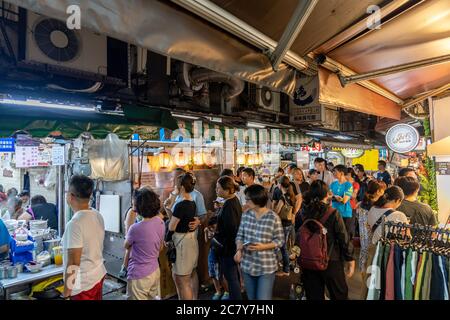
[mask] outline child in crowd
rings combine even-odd
[[[208,222],[208,226],[204,230],[205,238],[205,242],[211,242],[211,244],[208,256],[208,273],[213,282],[215,290],[216,291],[211,300],[228,300],[229,294],[225,279],[223,279],[219,269],[219,261],[216,252],[215,248],[221,244],[212,242],[216,241],[213,238],[216,231],[217,225],[217,216],[212,216]],[[222,295],[222,286],[224,290]]]

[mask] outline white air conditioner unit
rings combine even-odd
[[[335,107],[322,105],[312,106],[299,106],[294,103],[291,98],[290,105],[290,124],[302,126],[303,125],[312,125],[338,131],[340,130],[340,117],[338,109]]]
[[[272,91],[266,87],[253,84],[249,84],[249,99],[262,109],[274,112],[280,112],[280,93]]]
[[[43,63],[88,72],[105,75],[107,74],[107,37],[103,35],[97,34],[85,28],[78,30],[71,30],[67,28],[65,22],[39,15],[28,10],[26,42],[26,60],[34,62]]]

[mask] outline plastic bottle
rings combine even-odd
[[[294,284],[292,284],[290,290],[289,296],[289,300],[296,300],[296,293]]]

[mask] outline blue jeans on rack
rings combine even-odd
[[[247,295],[249,300],[272,300],[272,294],[275,277],[275,273],[270,274],[266,274],[259,276],[252,276],[244,272],[243,273],[243,277]]]

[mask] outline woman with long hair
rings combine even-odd
[[[283,263],[283,272],[276,274],[283,276],[288,276],[290,271],[290,267],[289,248],[290,250],[289,241],[291,235],[292,243],[295,236],[292,236],[293,227],[295,222],[295,218],[296,214],[300,209],[302,201],[302,197],[301,194],[295,194],[293,184],[287,176],[282,176],[279,180],[279,191],[274,195],[278,195],[274,198],[273,205],[275,213],[279,215],[281,219],[285,238],[284,244],[281,248],[281,251]],[[285,217],[281,216],[282,210],[285,210],[287,206],[291,207],[292,212],[290,217]]]
[[[376,201],[367,214],[368,224],[372,234],[369,240],[368,257],[368,261],[372,262],[374,256],[376,251],[376,245],[382,236],[383,222],[387,221],[391,221],[399,223],[408,223],[408,220],[405,214],[396,210],[401,204],[404,198],[404,194],[401,188],[397,186],[391,186],[385,190],[384,194]],[[366,284],[367,280],[363,282]],[[368,289],[366,285],[364,288]]]
[[[307,300],[325,300],[325,287],[327,288],[332,300],[348,300],[348,288],[346,278],[350,278],[354,272],[355,264],[353,256],[353,248],[350,242],[343,219],[337,210],[330,208],[329,199],[329,187],[322,180],[317,180],[311,184],[310,190],[305,197],[305,206],[301,224],[307,220],[312,219],[320,221],[327,231],[327,248],[330,248],[328,254],[329,259],[327,269],[322,271],[316,270],[303,269],[302,277]],[[312,228],[309,224],[304,227]]]
[[[382,183],[376,180],[373,180],[368,183],[367,190],[362,201],[358,204],[356,211],[358,219],[359,226],[360,244],[359,267],[361,272],[361,276],[363,280],[363,286],[361,294],[361,298],[364,299],[366,298],[367,290],[364,280],[366,279],[368,255],[369,245],[370,247],[371,232],[370,228],[368,224],[368,213],[374,204],[379,198],[383,196],[385,189],[385,184]]]
[[[236,196],[236,192],[239,187],[231,177],[223,176],[218,179],[216,187],[217,195],[225,200],[223,206],[219,209],[217,217],[217,229],[213,238],[214,242],[213,248],[219,261],[220,272],[225,278],[229,288],[230,300],[242,300],[238,266],[233,258],[236,251],[236,245],[235,241],[242,215],[242,209],[239,200]]]

